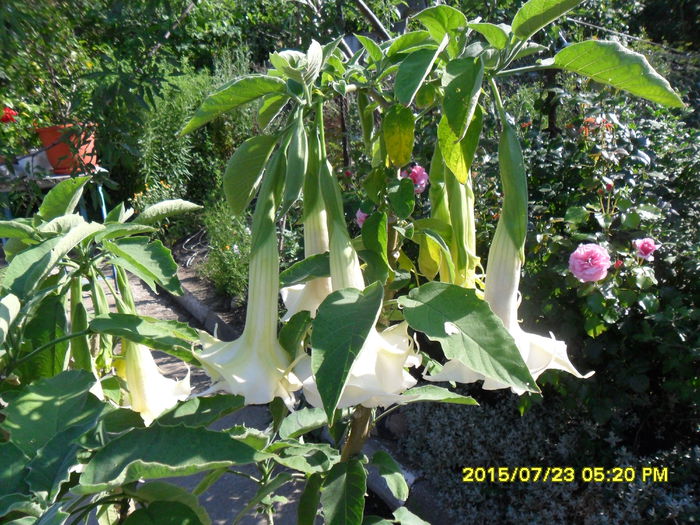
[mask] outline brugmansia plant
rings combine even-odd
[[[518,393],[539,392],[535,379],[547,369],[559,369],[584,378],[570,362],[564,341],[523,331],[518,324],[518,289],[528,223],[527,175],[517,136],[500,98],[499,78],[551,68],[573,72],[660,104],[682,106],[680,98],[642,56],[610,41],[579,42],[529,65],[513,67],[546,51],[530,39],[541,29],[581,3],[577,0],[528,0],[509,25],[470,21],[459,10],[446,6],[429,7],[414,17],[423,28],[380,43],[358,35],[362,48],[350,57],[342,52],[339,39],[323,46],[314,41],[306,52],[286,50],[271,54],[269,71],[237,78],[208,97],[182,131],[184,135],[245,104],[258,101],[258,123],[265,133],[247,139],[228,160],[223,189],[233,214],[240,214],[255,200],[246,326],[240,338],[229,343],[180,327],[134,317],[127,300],[123,312],[89,325],[100,338],[110,323],[123,323],[106,334],[127,338],[127,384],[129,362],[141,358],[138,343],[165,349],[208,371],[216,388],[229,394],[191,399],[168,410],[185,385],[162,383],[170,396],[141,411],[144,420],[130,421],[120,407],[96,412],[84,427],[69,427],[80,439],[70,463],[82,472],[78,485],[65,485],[65,473],[40,511],[60,517],[95,511],[108,524],[133,499],[141,505],[132,516],[187,516],[193,524],[209,522],[195,498],[237,464],[256,463],[260,490],[234,521],[256,507],[272,521],[275,491],[292,480],[304,481],[297,522],[312,525],[320,512],[327,524],[362,524],[368,464],[376,465],[396,498],[405,502],[409,489],[395,461],[384,452],[367,459],[361,452],[374,424],[391,406],[426,401],[474,405],[476,400],[435,385],[415,386],[420,373],[429,381],[483,382],[483,388],[509,388]],[[365,150],[373,165],[363,187],[375,210],[362,221],[360,237],[350,237],[340,187],[335,179],[326,148],[325,106],[339,96],[357,104]],[[503,199],[500,217],[485,269],[477,255],[472,162],[490,112],[499,124],[499,161]],[[22,486],[31,474],[21,468],[40,448],[26,446],[19,429],[28,415],[10,403],[3,426],[11,438],[6,444],[15,491],[3,508],[35,516]],[[424,172],[410,170],[416,126],[435,121],[437,130],[430,169],[430,216],[414,217],[416,191],[425,189]],[[280,274],[276,222],[301,201],[306,257]],[[245,404],[269,404],[273,422],[265,432],[236,427],[217,433],[202,427]],[[153,478],[208,472],[192,496]],[[441,346],[445,359],[437,361],[418,349],[413,336],[417,331]],[[54,388],[63,379],[57,375],[13,399]],[[418,519],[402,506],[394,512],[395,523],[416,523]],[[86,407],[95,403],[85,389],[93,381],[83,374],[80,395]],[[280,291],[286,310],[279,331],[278,298]],[[10,313],[17,311],[16,300],[6,296],[2,303]],[[410,260],[408,243],[418,246],[418,261]],[[154,372],[150,363],[138,365],[143,377]]]

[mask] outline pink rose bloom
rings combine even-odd
[[[414,191],[416,194],[420,194],[424,192],[427,186],[429,180],[429,176],[427,172],[423,167],[419,165],[414,165],[410,172],[402,171],[401,175],[403,179],[407,177],[413,181],[414,185]]]
[[[362,212],[359,208],[356,212],[356,221],[359,227],[361,228],[369,214]]]
[[[637,256],[647,261],[654,261],[653,253],[658,249],[660,245],[657,245],[653,239],[649,238],[644,238],[642,239],[637,239],[632,241],[634,246],[637,251]]]
[[[611,259],[606,249],[599,245],[595,244],[582,244],[569,256],[569,269],[576,278],[583,282],[594,282],[604,279],[611,264]]]

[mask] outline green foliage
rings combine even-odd
[[[247,278],[248,260],[250,252],[250,230],[247,216],[232,217],[227,203],[222,200],[206,207],[204,212],[203,221],[208,237],[209,251],[205,260],[199,270],[203,276],[210,280],[218,290],[224,292],[231,297],[244,298],[247,288]]]
[[[411,327],[426,334],[430,339],[440,342],[447,359],[457,359],[484,376],[520,389],[537,392],[537,388],[512,338],[504,328],[502,323],[491,311],[485,302],[477,298],[474,292],[455,285],[433,282],[412,290],[408,296],[400,297],[399,302],[404,308],[406,319]]]

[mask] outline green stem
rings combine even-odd
[[[359,405],[355,409],[352,419],[349,436],[344,445],[341,454],[341,462],[346,462],[354,456],[360,453],[369,434],[371,427],[371,423],[372,409]]]
[[[504,106],[495,80],[492,76],[489,80],[489,84],[492,90],[494,97],[495,103],[499,113],[500,117],[503,120],[502,125],[505,126],[505,111]]]
[[[5,375],[9,375],[9,373],[22,363],[27,361],[40,352],[61,342],[90,334],[90,330],[83,330],[78,332],[72,333],[53,340],[43,345],[11,364],[5,372]]]

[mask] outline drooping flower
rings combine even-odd
[[[407,399],[399,397],[401,393],[417,383],[404,368],[419,365],[421,360],[414,350],[413,341],[407,332],[406,322],[386,328],[381,334],[372,327],[351,368],[338,405],[341,409],[359,404],[368,407],[384,406]],[[357,254],[352,244],[343,216],[341,194],[330,176],[330,171],[327,166],[322,175],[321,184],[327,206],[330,237],[330,268],[332,287],[334,291],[346,288],[365,289],[365,284]],[[311,368],[311,359],[307,356],[301,360],[295,369],[295,373],[302,380],[304,395],[311,404],[317,407],[323,406]]]
[[[421,194],[426,190],[429,179],[429,176],[426,170],[421,165],[416,164],[411,168],[410,172],[404,170],[400,173],[402,178],[409,178],[413,181],[414,185],[414,192],[417,194]]]
[[[405,367],[420,366],[421,357],[415,352],[412,338],[407,334],[407,322],[402,323],[387,328],[381,333],[372,328],[351,368],[340,399],[337,406],[343,408],[359,405],[371,408],[380,406],[384,407],[405,400],[400,394],[416,384],[416,380],[406,371]],[[307,357],[300,362],[295,371],[302,381],[304,395],[308,402],[318,408],[322,408],[322,402],[315,382],[311,372],[311,359]]]
[[[551,369],[562,370],[580,378],[590,377],[593,372],[583,375],[578,372],[567,356],[565,343],[555,339],[553,335],[549,338],[526,332],[519,325],[517,315],[518,305],[518,290],[522,263],[519,251],[508,234],[502,219],[498,224],[489,253],[484,296],[492,310],[500,319],[513,338],[519,351],[533,378],[537,379],[545,370]],[[489,390],[506,388],[509,386],[494,380],[483,376],[457,360],[449,360],[441,371],[424,379],[431,381],[455,381],[468,383],[484,379],[483,388]],[[511,386],[512,391],[517,394],[521,394],[525,391]]]
[[[650,238],[643,238],[641,239],[637,239],[632,241],[633,245],[637,251],[636,255],[641,258],[647,261],[654,261],[653,253],[658,249],[660,245],[656,244],[654,240]]]
[[[280,292],[287,311],[281,321],[286,322],[296,313],[303,310],[308,310],[313,318],[319,305],[331,292],[331,280],[327,277],[320,277],[304,283],[282,288]],[[324,253],[329,250],[329,241],[326,212],[322,199],[317,198],[308,203],[309,198],[304,204],[307,211],[304,221],[304,245],[305,257]]]
[[[182,381],[176,381],[163,376],[154,359],[149,349],[144,346],[122,339],[122,351],[125,355],[125,377],[129,393],[131,409],[140,413],[146,427],[167,410],[175,406],[178,401],[184,401],[190,395],[191,389],[188,370],[187,376]]]
[[[369,214],[365,213],[360,209],[359,208],[356,212],[356,221],[357,225],[361,228],[369,215]]]
[[[290,407],[294,402],[293,392],[301,388],[301,384],[291,370],[291,359],[280,345],[277,336],[279,280],[279,257],[275,227],[274,179],[270,176],[264,179],[259,195],[253,221],[252,251],[249,266],[248,300],[245,325],[242,335],[233,342],[223,342],[206,335],[202,335],[203,350],[195,355],[215,383],[214,387],[245,397],[245,404],[266,404],[278,396]]]
[[[5,107],[4,106],[2,115],[0,117],[0,122],[4,123],[15,122],[16,122],[15,116],[17,116],[18,112],[9,107]]]
[[[569,269],[576,278],[583,282],[594,282],[604,279],[607,275],[608,269],[611,264],[611,259],[606,249],[597,244],[582,244],[569,256]]]

